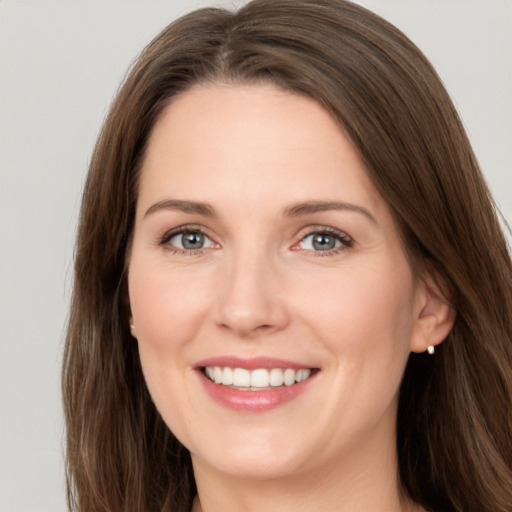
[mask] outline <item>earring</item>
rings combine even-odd
[[[435,347],[433,345],[429,345],[427,348],[427,351],[429,355],[433,355],[435,352]]]

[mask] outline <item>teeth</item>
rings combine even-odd
[[[282,370],[278,368],[273,368],[269,373],[269,382],[270,386],[275,387],[282,386],[284,382],[284,377],[283,370]]]
[[[263,388],[269,386],[269,372],[265,369],[258,369],[251,372],[251,387],[257,387]]]
[[[232,385],[234,382],[234,377],[232,369],[228,367],[226,367],[222,372],[222,384],[225,385]]]
[[[213,367],[207,367],[203,370],[208,379],[218,384],[240,388],[262,388],[277,387],[285,385],[290,386],[303,381],[310,377],[311,373],[311,369],[302,369],[296,370],[289,368],[284,369],[274,368],[270,370],[264,369],[249,370],[242,368],[220,367],[217,366]]]
[[[297,370],[295,376],[295,380],[296,382],[300,382],[310,377],[311,371],[310,369],[299,369],[301,370]]]
[[[235,368],[233,371],[233,385],[239,387],[249,387],[251,384],[251,376],[249,371],[245,369],[239,368]],[[226,370],[230,370],[230,368],[224,368],[224,373]]]
[[[285,369],[283,377],[285,386],[289,386],[295,384],[295,377],[296,371],[292,369]]]
[[[216,384],[218,384],[222,383],[222,378],[223,372],[222,368],[218,367],[214,367],[214,380]]]

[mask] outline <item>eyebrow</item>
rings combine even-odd
[[[144,214],[144,218],[160,210],[174,210],[192,214],[196,214],[208,217],[216,217],[216,214],[212,206],[206,203],[203,203],[191,201],[171,199],[160,201],[152,205]]]
[[[350,211],[358,213],[364,216],[377,226],[379,225],[375,217],[366,209],[360,206],[345,202],[329,201],[308,201],[310,202],[299,203],[290,206],[285,209],[284,216],[287,217],[296,217],[314,214],[315,213],[333,210],[342,211]]]
[[[366,209],[360,206],[345,202],[329,201],[309,201],[292,205],[286,208],[284,212],[284,217],[297,217],[309,215],[316,213],[334,210],[341,211],[350,211],[362,214],[374,224],[379,227],[378,222],[372,214]],[[172,210],[179,211],[190,214],[196,214],[212,218],[218,217],[212,206],[206,203],[183,200],[168,199],[160,201],[152,205],[144,214],[144,218],[160,210]]]

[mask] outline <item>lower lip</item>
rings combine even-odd
[[[314,374],[304,381],[295,384],[291,386],[283,386],[257,391],[243,391],[235,389],[219,384],[214,383],[205,376],[202,371],[198,370],[201,382],[204,387],[211,398],[221,405],[238,412],[262,412],[274,409],[296,398],[306,390],[311,381],[315,378],[316,374]]]

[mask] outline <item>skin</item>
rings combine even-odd
[[[134,337],[138,340],[142,366],[150,393],[166,424],[191,452],[199,497],[193,507],[209,512],[230,510],[317,511],[378,511],[421,510],[402,497],[398,483],[395,440],[398,389],[409,353],[442,342],[454,321],[432,278],[413,275],[388,206],[372,184],[352,144],[329,114],[313,100],[263,85],[200,85],[173,99],[153,129],[141,175],[134,236],[129,265],[129,293]],[[321,369],[302,394],[269,412],[237,412],[216,403],[204,390],[193,364],[216,356],[275,357]],[[183,251],[181,234],[165,235],[183,226],[206,233],[204,248]],[[336,248],[324,252],[312,246],[312,234],[327,230],[335,230]],[[341,202],[349,207],[289,213],[293,205],[314,202]],[[162,201],[188,201],[208,205],[213,215],[199,209],[162,207]]]

